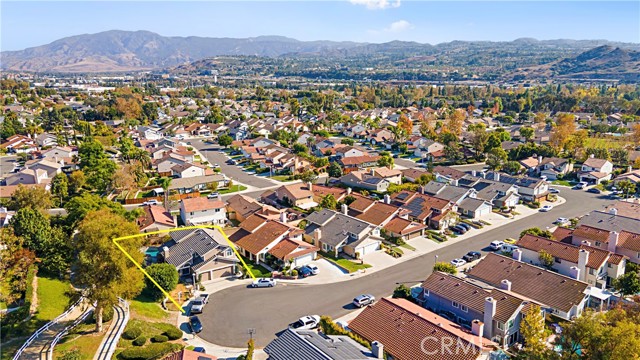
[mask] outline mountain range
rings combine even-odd
[[[620,75],[626,78],[640,75],[640,44],[616,43],[603,40],[540,40],[523,38],[508,42],[472,41],[455,41],[433,45],[414,42],[396,41],[378,44],[350,42],[320,41],[302,41],[280,36],[265,36],[246,38],[167,37],[148,31],[111,31],[67,37],[48,44],[17,51],[4,51],[0,53],[0,68],[4,70],[41,72],[116,72],[170,68],[217,56],[253,56],[262,58],[304,60],[312,59],[327,63],[349,60],[351,64],[357,63],[365,67],[378,67],[411,68],[427,62],[431,65],[464,69],[475,68],[484,71],[489,69],[522,78],[541,77],[589,77],[596,74],[613,79]]]

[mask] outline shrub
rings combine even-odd
[[[143,347],[136,347],[127,349],[121,352],[117,357],[121,360],[152,360],[159,359],[172,352],[179,351],[183,346],[179,344],[167,343],[153,343]]]
[[[147,338],[143,336],[140,336],[133,340],[132,344],[135,346],[142,346],[146,344]]]
[[[291,270],[291,274],[293,277],[297,277],[298,275],[298,271],[296,269],[292,269],[294,270]]]
[[[457,268],[453,265],[449,263],[445,262],[438,262],[433,266],[433,271],[439,271],[452,274],[454,275],[457,274]]]
[[[123,332],[122,337],[125,339],[129,340],[133,340],[140,336],[142,334],[142,330],[139,328],[136,327],[134,328],[127,329]]]
[[[164,335],[170,340],[177,340],[182,338],[183,334],[183,332],[179,329],[176,327],[172,327],[168,329],[162,334]]]
[[[156,335],[151,338],[151,341],[155,343],[163,343],[168,341],[169,340],[167,336],[158,334],[160,335]]]

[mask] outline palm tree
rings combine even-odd
[[[162,177],[158,179],[157,178],[156,183],[162,187],[164,191],[164,205],[166,210],[169,211],[168,196],[168,190],[172,180],[172,178],[168,177]]]

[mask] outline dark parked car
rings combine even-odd
[[[461,222],[462,223],[458,223],[457,226],[460,226],[464,228],[468,231],[471,230],[472,227],[468,224]]]
[[[482,255],[481,254],[481,253],[474,251],[469,251],[464,257],[463,255],[463,260],[467,261],[468,262],[472,262],[472,261],[480,259]]]
[[[603,192],[600,189],[596,188],[591,188],[587,190],[587,192],[596,194],[600,194]]]
[[[305,266],[301,266],[303,267],[298,268],[298,276],[304,278],[308,277],[308,276],[312,275],[312,271],[309,267]]]
[[[457,233],[461,234],[465,234],[467,231],[467,229],[461,226],[457,225],[450,227],[451,230]]]
[[[190,328],[193,333],[200,333],[202,330],[203,329],[202,324],[198,317],[199,316],[193,316],[189,318],[189,326]]]

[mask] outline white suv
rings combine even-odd
[[[497,241],[492,241],[490,244],[490,248],[495,251],[501,250],[504,244],[505,244],[503,241],[495,240]]]

